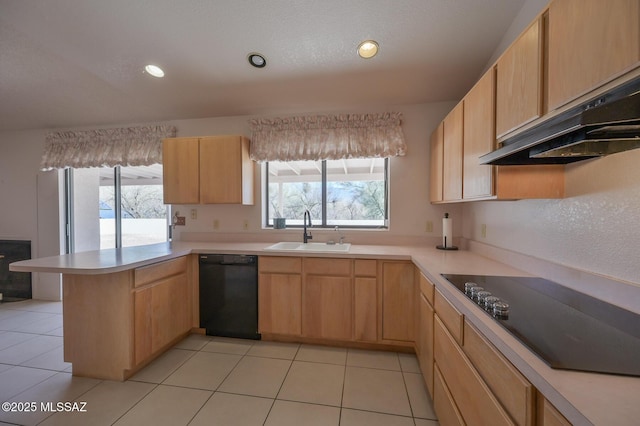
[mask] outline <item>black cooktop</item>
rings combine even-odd
[[[533,277],[510,277],[442,274],[443,276],[464,294],[466,282],[473,282],[509,304],[508,313],[499,316],[482,309],[553,368],[636,376],[640,376],[640,315],[605,302],[544,279]]]

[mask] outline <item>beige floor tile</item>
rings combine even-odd
[[[231,338],[215,337],[208,342],[201,350],[204,351],[230,354],[245,355],[254,344],[254,340],[242,339],[235,339]]]
[[[208,426],[213,425],[236,426],[262,426],[264,423],[274,401],[271,399],[254,397],[250,396],[229,394],[216,392],[206,403],[189,425],[190,426]]]
[[[63,336],[63,327],[60,327],[47,332],[42,334],[57,336]]]
[[[22,366],[38,368],[59,371],[67,371],[73,364],[64,361],[64,350],[62,346],[56,348],[37,357],[31,359],[21,364]]]
[[[348,409],[343,409],[341,413],[340,426],[414,426],[414,420],[410,417],[406,417],[386,414]]]
[[[71,402],[75,399],[100,383],[100,380],[78,377],[74,377],[70,374],[66,373],[57,373],[23,392],[9,399],[9,401],[22,402],[36,402],[37,406],[37,410],[30,412],[15,413],[11,412],[0,412],[0,420],[4,421],[17,423],[23,425],[36,425],[53,414],[50,409],[49,411],[41,409],[41,403],[46,403]]]
[[[296,355],[295,359],[299,361],[304,361],[324,363],[342,365],[346,365],[347,352],[347,348],[340,348],[323,346],[305,345],[301,345]]]
[[[367,350],[349,349],[347,357],[347,366],[348,366],[383,369],[387,370],[400,371],[400,364],[398,358],[398,354],[394,352],[372,351]]]
[[[439,422],[435,420],[431,420],[415,418],[414,420],[415,422],[415,426],[439,426]]]
[[[19,327],[44,319],[45,319],[53,314],[47,313],[38,312],[20,311],[15,311],[16,313],[12,315],[8,315],[0,319],[0,330],[12,331]]]
[[[198,352],[183,364],[164,381],[162,384],[210,390],[216,390],[237,364],[242,357],[238,355]]]
[[[18,326],[13,329],[13,331],[20,332],[40,334],[44,334],[55,329],[62,327],[62,316],[57,314],[41,313],[40,315],[44,315],[45,317],[41,319],[23,324]]]
[[[247,353],[247,355],[259,357],[273,358],[293,360],[295,357],[300,345],[295,343],[286,343],[263,341],[256,341]]]
[[[211,341],[211,337],[206,335],[198,334],[190,334],[185,338],[173,347],[174,348],[178,349],[193,350],[197,351],[202,349],[207,343]]]
[[[346,372],[342,407],[406,416],[411,416],[411,410],[403,378],[401,372],[355,367],[347,367]]]
[[[0,373],[0,402],[6,401],[18,394],[56,374],[55,371],[37,369],[15,366]]]
[[[87,425],[96,426],[110,426],[157,386],[154,384],[129,381],[124,382],[104,381],[76,399],[77,402],[86,402],[86,412],[82,413],[64,412],[56,413],[38,426],[83,426]]]
[[[0,364],[0,373],[13,367],[12,365],[4,364]]]
[[[33,338],[0,351],[0,363],[5,363],[17,365],[21,364],[26,361],[41,355],[63,345],[62,337],[37,335]]]
[[[422,375],[414,373],[403,373],[409,399],[414,417],[429,419],[437,419],[435,412]]]
[[[278,395],[278,399],[319,404],[336,406],[340,407],[342,398],[343,380],[345,367],[337,365],[294,361],[290,369]]]
[[[415,354],[399,353],[398,352],[398,356],[402,372],[415,373],[421,373],[419,365],[418,360]]]
[[[32,334],[13,332],[11,331],[7,331],[0,334],[0,351],[1,351],[15,345],[26,341],[32,339],[37,336]]]
[[[142,425],[167,426],[186,425],[196,414],[212,394],[212,392],[208,391],[169,386],[159,385],[120,419],[114,424],[118,426],[138,426]]]
[[[276,400],[266,421],[264,426],[338,426],[340,419],[340,408],[294,402]]]
[[[218,389],[218,390],[224,392],[271,398],[275,398],[283,382],[292,361],[277,359],[244,356]]]
[[[154,383],[161,383],[185,362],[196,353],[194,351],[190,351],[178,349],[170,349],[143,369],[133,376],[130,380]]]

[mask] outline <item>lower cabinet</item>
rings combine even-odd
[[[303,258],[304,275],[303,286],[303,308],[302,331],[304,337],[341,340],[353,340],[353,326],[352,318],[353,308],[353,287],[352,270],[353,260],[347,259]]]
[[[415,324],[414,315],[416,302],[415,299],[415,285],[414,280],[415,276],[414,265],[410,262],[382,261],[382,339],[399,341],[414,342],[414,328]]]
[[[162,280],[134,292],[135,350],[135,364],[138,365],[171,343],[178,337],[190,330],[188,310],[185,302],[188,298],[188,290],[186,274],[182,274]]]
[[[134,353],[135,365],[139,365],[158,353],[190,330],[189,289],[187,274],[187,264],[186,257],[147,266],[134,271]]]
[[[421,273],[419,277],[420,283],[420,290],[418,293],[418,321],[416,341],[416,349],[419,365],[429,393],[434,396],[434,365],[433,346],[434,338],[433,334],[434,330],[434,309],[423,289],[423,287],[433,295],[433,286]]]
[[[539,395],[538,400],[538,426],[571,426],[571,423],[545,398],[541,395]]]
[[[414,268],[412,262],[368,259],[325,258],[278,256],[261,256],[259,260],[259,329],[261,333],[277,335],[287,338],[367,343],[409,347],[414,344],[414,314],[416,310]]]
[[[259,271],[259,282],[258,293],[259,304],[258,308],[259,316],[259,329],[261,333],[301,336],[302,288],[302,259],[298,257],[273,257],[261,256],[258,263]]]

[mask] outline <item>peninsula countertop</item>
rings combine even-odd
[[[21,272],[46,272],[68,274],[107,274],[131,269],[190,254],[220,253],[231,254],[247,254],[267,256],[300,256],[410,260],[419,268],[466,318],[479,329],[540,392],[574,424],[596,424],[621,425],[634,424],[640,416],[640,378],[553,369],[483,312],[440,275],[444,273],[486,275],[527,276],[531,274],[470,251],[441,251],[432,247],[391,245],[352,245],[348,253],[331,253],[265,250],[271,243],[187,242],[172,242],[142,246],[94,251],[22,261],[10,264],[10,270]]]

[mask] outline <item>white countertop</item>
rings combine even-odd
[[[94,251],[22,261],[11,264],[9,270],[21,272],[50,272],[68,274],[105,274],[134,268],[194,253],[256,254],[260,255],[365,258],[411,260],[457,308],[472,323],[525,375],[532,384],[574,424],[617,425],[635,425],[640,417],[640,378],[552,369],[532,352],[487,315],[471,301],[439,275],[444,273],[487,275],[524,276],[532,275],[507,265],[469,251],[441,251],[431,247],[413,246],[352,245],[349,253],[327,253],[289,252],[265,250],[271,243],[173,242],[126,248]]]

